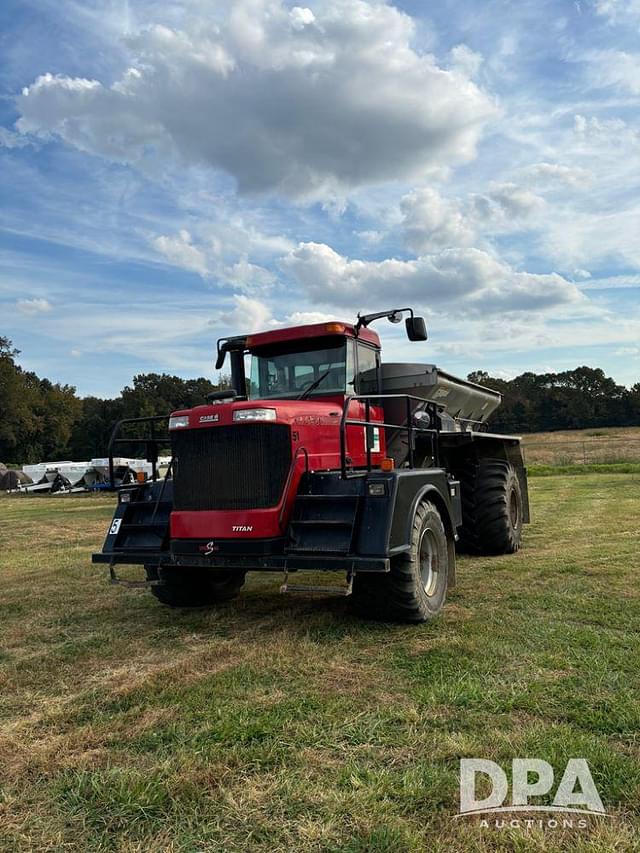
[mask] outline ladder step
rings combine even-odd
[[[316,585],[290,584],[286,582],[280,588],[281,593],[295,592],[308,593],[319,593],[345,597],[351,594],[352,590],[351,584],[345,587],[326,586]]]

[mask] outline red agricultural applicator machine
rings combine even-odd
[[[482,554],[509,554],[520,547],[523,524],[529,521],[526,475],[519,438],[483,432],[486,420],[501,402],[500,393],[452,376],[428,363],[382,363],[380,340],[369,324],[381,318],[404,323],[410,341],[426,341],[425,322],[406,308],[359,316],[356,323],[328,322],[220,339],[216,368],[220,369],[229,355],[232,388],[211,394],[206,404],[167,415],[169,434],[158,435],[159,418],[135,421],[148,434],[132,439],[146,444],[155,477],[149,482],[119,487],[117,508],[101,553],[92,555],[95,563],[108,563],[115,583],[117,564],[140,564],[146,567],[146,584],[160,601],[173,606],[203,606],[233,597],[242,587],[247,570],[285,572],[284,589],[325,589],[289,584],[288,577],[296,571],[344,570],[347,592],[359,613],[371,617],[418,623],[434,616],[442,609],[448,588],[455,583],[455,548]],[[155,475],[155,459],[170,441],[172,462],[165,478]],[[111,457],[119,443],[133,441],[123,434],[133,422],[118,423],[109,450]],[[244,373],[249,356],[250,376]]]

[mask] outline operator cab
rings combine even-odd
[[[397,310],[359,316],[355,325],[338,322],[320,323],[295,328],[281,329],[218,340],[216,369],[221,369],[225,361],[226,353],[230,352],[232,388],[228,395],[240,399],[263,400],[275,399],[284,400],[341,397],[362,393],[361,380],[366,377],[368,393],[379,391],[380,343],[378,335],[367,327],[370,323],[385,316],[393,323],[400,323],[404,312],[411,312],[405,321],[407,334],[410,340],[426,340],[426,329],[422,318],[414,317],[412,309]],[[225,391],[213,394],[210,399],[224,399]],[[251,360],[248,378],[245,363],[247,354]]]
[[[298,399],[321,398],[358,394],[358,376],[365,371],[377,371],[379,364],[379,341],[357,340],[347,332],[353,327],[344,327],[340,324],[323,324],[320,335],[262,344],[254,339],[260,336],[253,336],[247,341],[251,360],[248,394],[249,399]],[[327,326],[342,327],[344,331],[326,334]]]
[[[358,330],[353,325],[334,322],[309,325],[304,327],[263,332],[242,337],[226,339],[218,344],[218,365],[223,366],[225,352],[230,352],[231,360],[232,385],[237,399],[241,396],[251,400],[295,400],[341,398],[360,393],[360,377],[366,373],[369,382],[373,381],[376,387],[380,361],[380,342],[377,334],[365,328]],[[215,397],[220,398],[223,392],[218,392]]]

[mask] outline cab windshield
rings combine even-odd
[[[348,373],[350,385],[353,386],[352,342],[344,337],[334,337],[297,341],[254,350],[251,354],[251,367],[249,389],[249,399],[296,398],[309,389],[310,396],[346,393]]]

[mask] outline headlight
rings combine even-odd
[[[169,430],[189,427],[189,415],[184,415],[182,416],[178,416],[170,417],[169,422]]]
[[[233,413],[233,421],[272,421],[276,420],[276,410],[271,408],[255,408],[251,409],[245,409],[235,410]]]

